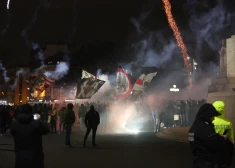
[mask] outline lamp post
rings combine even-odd
[[[176,87],[176,85],[173,85],[173,88],[170,88],[170,92],[175,92],[175,93],[179,92],[179,88]],[[176,94],[174,94],[171,96],[175,98],[173,99],[175,99]],[[178,95],[178,94],[177,93],[177,95]]]

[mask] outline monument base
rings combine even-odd
[[[213,84],[209,86],[208,91],[207,101],[208,103],[212,103],[216,101],[223,101],[225,104],[225,117],[231,120],[233,124],[233,128],[235,131],[235,78],[223,77],[218,77],[211,83]]]

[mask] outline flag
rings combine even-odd
[[[132,93],[132,100],[135,100],[139,98],[140,96],[141,98],[142,92],[143,94],[145,88],[146,88],[153,78],[157,73],[158,72],[153,72],[155,73],[150,73],[146,75],[144,74],[141,75],[136,81],[133,88]]]
[[[139,91],[143,91],[144,87],[143,82],[144,84],[144,79],[146,75],[144,74],[142,74],[136,81],[134,85],[133,90]]]
[[[85,78],[93,78],[97,79],[98,77],[93,75],[90,73],[84,70],[82,72],[82,79]]]
[[[114,96],[119,99],[124,99],[126,98],[131,94],[132,86],[131,80],[127,72],[122,68],[118,68],[117,72],[116,81],[116,85],[114,93]]]
[[[89,99],[102,87],[105,82],[105,81],[97,79],[90,77],[92,78],[83,78],[77,85],[77,89],[76,98],[79,99]]]
[[[150,83],[152,80],[155,75],[156,77],[157,72],[153,72],[155,73],[150,73],[145,76],[144,81],[144,86],[145,84],[146,83]]]
[[[48,78],[48,77],[43,74],[32,74],[34,75],[30,75],[28,79],[26,81],[33,89],[39,91],[40,93],[44,91],[46,87],[47,87],[53,84],[54,82],[55,81]]]

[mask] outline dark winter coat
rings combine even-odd
[[[7,112],[5,107],[4,106],[0,106],[0,124],[6,124],[7,122]]]
[[[68,127],[70,127],[74,124],[75,120],[75,115],[73,110],[66,109],[68,110],[65,111],[64,118],[62,120],[63,124]]]
[[[88,127],[97,127],[100,123],[100,116],[98,112],[94,109],[91,109],[86,113],[85,118],[85,125]]]
[[[12,123],[11,129],[11,133],[14,137],[15,151],[16,156],[15,161],[15,167],[18,168],[44,168],[44,158],[42,140],[42,135],[49,133],[49,130],[48,125],[40,120],[34,120],[32,114],[27,114],[21,113],[16,116],[16,120]]]
[[[200,107],[200,108],[193,124],[189,131],[189,141],[193,156],[193,163],[194,167],[201,167],[205,165],[206,164],[217,165],[222,163],[223,161],[222,162],[223,149],[226,141],[225,138],[216,133],[214,127],[210,118],[214,116],[218,116],[219,114],[211,104],[205,104]]]

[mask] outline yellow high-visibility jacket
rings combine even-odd
[[[215,101],[213,104],[213,105],[216,109],[221,115],[220,116],[214,117],[213,124],[214,124],[216,133],[220,134],[221,136],[226,131],[224,130],[228,130],[228,137],[230,141],[234,143],[234,134],[232,122],[228,119],[224,117],[225,105],[223,101]]]

